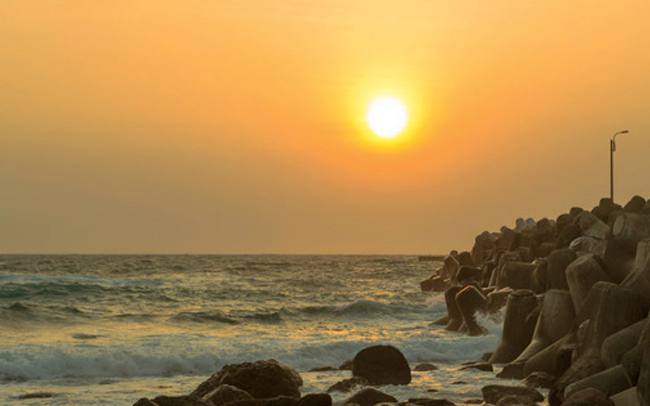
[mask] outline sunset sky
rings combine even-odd
[[[609,193],[609,139],[624,128],[631,132],[616,138],[616,200],[623,204],[636,193],[650,199],[650,1],[410,1],[270,1],[252,0],[170,1],[4,0],[0,12],[0,253],[299,253],[423,254],[470,248],[477,233],[513,225],[517,217],[555,217],[575,206],[590,208]],[[366,107],[374,97],[387,94],[399,97],[409,109],[409,123],[400,137],[384,140],[371,133],[365,120]]]

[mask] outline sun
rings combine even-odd
[[[399,135],[403,130],[407,124],[408,120],[408,112],[406,106],[399,98],[392,96],[385,95],[374,98],[369,105],[366,115],[366,119],[371,130],[378,136],[382,138],[393,138]]]

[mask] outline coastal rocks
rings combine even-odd
[[[530,374],[523,379],[523,384],[530,388],[543,388],[550,389],[557,379],[558,378],[548,373],[542,372],[535,372]]]
[[[469,336],[476,336],[485,334],[486,330],[477,323],[475,315],[476,312],[485,305],[487,298],[480,289],[473,285],[468,285],[458,292],[456,296],[456,302],[462,316],[463,322]]]
[[[370,384],[367,379],[360,377],[352,377],[336,383],[330,387],[327,391],[328,393],[335,392],[345,392],[343,393],[351,392],[355,388],[359,386],[366,386]]]
[[[276,396],[278,397],[268,398],[252,399],[240,400],[229,403],[228,406],[298,406],[298,401],[296,398],[288,396]]]
[[[543,395],[535,389],[525,387],[498,385],[488,385],[481,389],[485,403],[497,404],[499,400],[507,396],[519,396],[530,399],[534,403],[543,401],[544,399]]]
[[[353,376],[365,378],[372,385],[385,385],[389,384],[398,385],[408,385],[411,381],[411,370],[403,354],[396,348],[392,346],[385,346],[381,345],[369,347],[359,352],[354,358],[352,371]]]
[[[304,396],[298,400],[297,406],[332,406],[332,398],[329,394],[323,393],[314,393],[312,394],[308,394]]]
[[[587,377],[568,386],[564,391],[564,395],[567,399],[573,394],[587,388],[593,388],[598,390],[607,395],[612,395],[623,391],[633,386],[624,369],[620,364],[616,366],[605,370]]]
[[[476,369],[476,370],[492,372],[494,371],[492,364],[485,362],[479,362],[475,363],[472,363],[465,365],[458,370]]]
[[[591,288],[596,282],[603,281],[610,281],[609,277],[601,265],[601,261],[593,254],[586,254],[578,258],[569,265],[566,271],[568,284],[576,314],[580,313],[585,299]]]
[[[445,299],[446,305],[448,312],[448,316],[449,320],[445,328],[450,331],[459,331],[463,323],[462,314],[458,305],[456,301],[456,296],[460,291],[462,287],[454,285],[445,290]]]
[[[597,282],[592,288],[587,299],[589,306],[587,306],[589,323],[586,331],[584,344],[579,348],[578,355],[566,372],[561,376],[551,390],[549,397],[550,406],[559,406],[564,398],[564,389],[571,384],[603,370],[604,366],[600,354],[600,349],[603,342],[608,336],[642,319],[645,315],[634,292],[609,282]]]
[[[193,395],[187,396],[159,396],[153,399],[153,403],[158,406],[212,406],[211,402],[205,400],[200,397]]]
[[[397,399],[376,389],[372,388],[364,388],[349,398],[344,402],[345,405],[350,404],[356,404],[360,406],[373,406],[379,403],[396,403],[399,401]]]
[[[204,382],[198,386],[192,394],[201,398],[223,384],[229,384],[247,392],[255,398],[272,398],[283,395],[296,398],[300,397],[299,387],[303,384],[301,377],[295,370],[275,360],[269,360],[227,365]]]
[[[396,405],[399,406],[407,406],[411,405],[416,406],[455,406],[455,404],[445,399],[420,398],[412,398],[405,402],[401,402]]]
[[[428,363],[423,363],[425,364],[420,364],[415,367],[414,370],[420,372],[437,370],[439,369],[438,367],[432,364]]]
[[[570,293],[564,290],[553,289],[546,292],[544,296],[539,317],[530,343],[515,360],[521,362],[525,361],[567,334],[572,325],[575,318],[575,314]]]
[[[159,406],[151,400],[147,398],[141,398],[132,405],[135,406]]]
[[[214,406],[221,406],[234,401],[245,400],[252,399],[253,398],[249,393],[234,386],[226,384],[223,384],[218,387],[212,391],[203,396],[203,399],[208,400],[214,404]]]
[[[563,402],[560,406],[615,406],[615,403],[610,399],[603,393],[596,389],[588,388],[575,393]]]
[[[642,240],[650,237],[650,217],[646,215],[633,213],[624,213],[617,217],[612,228],[612,232],[615,239],[622,244],[622,246],[632,252],[635,252],[637,243]]]
[[[508,297],[501,341],[499,345],[492,355],[488,362],[491,363],[507,363],[514,360],[527,347],[531,340],[537,319],[527,317],[536,308],[538,304],[535,296],[532,291],[526,290],[515,290]]]

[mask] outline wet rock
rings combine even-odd
[[[264,361],[248,362],[237,364],[226,365],[218,372],[214,374],[207,380],[198,386],[192,394],[201,398],[223,384],[229,384],[247,392],[255,398],[273,398],[279,396],[288,396],[300,399],[299,387],[304,383],[299,374],[293,369],[272,359]]]
[[[154,404],[161,406],[212,406],[212,403],[194,395],[187,396],[159,396],[153,399]]]
[[[278,397],[268,398],[250,399],[234,401],[228,404],[228,406],[298,406],[298,399],[288,396],[276,396]]]
[[[392,346],[380,346],[369,347],[359,352],[355,357],[353,363],[353,376],[359,376],[367,379],[370,384],[375,385],[384,385],[388,384],[399,385],[408,385],[411,381],[411,370],[403,354],[396,348]]]
[[[308,394],[304,396],[298,401],[297,406],[332,406],[332,398],[329,394],[325,393],[315,393],[313,394]]]
[[[431,276],[433,277],[423,280],[420,284],[421,290],[424,292],[441,292],[445,290],[447,286],[447,282],[443,276]]]
[[[330,366],[327,366],[323,367],[316,367],[309,370],[308,372],[324,372],[337,371],[340,369]]]
[[[536,406],[536,402],[529,397],[520,395],[507,395],[498,400],[495,406]]]
[[[483,308],[487,301],[486,297],[480,289],[473,285],[468,285],[459,291],[456,296],[456,302],[462,316],[463,322],[469,336],[476,336],[486,334],[487,330],[479,325],[476,319],[475,314],[479,309]]]
[[[436,366],[432,364],[428,363],[423,363],[425,364],[420,364],[415,367],[414,370],[415,371],[423,372],[424,371],[431,371],[440,369]]]
[[[337,368],[340,370],[352,370],[353,362],[353,360],[348,360],[346,361]]]
[[[134,406],[159,406],[151,400],[147,398],[142,398],[137,401],[137,402],[132,405]]]
[[[488,403],[497,404],[500,399],[506,396],[515,395],[528,398],[535,402],[540,402],[544,400],[543,395],[537,390],[525,387],[498,385],[488,385],[481,389],[485,402]]]
[[[243,400],[248,400],[253,398],[249,393],[232,385],[224,384],[216,388],[212,391],[203,396],[203,399],[212,402],[216,406],[221,406],[234,401]]]
[[[369,382],[365,378],[359,377],[352,377],[339,382],[331,386],[327,391],[328,393],[335,392],[342,392],[346,393],[351,391],[355,388],[361,386],[368,386]]]
[[[357,404],[360,406],[373,406],[377,404],[386,402],[391,403],[398,403],[397,399],[376,389],[372,388],[364,388],[345,401],[344,404]]]
[[[485,362],[481,362],[477,363],[472,363],[464,366],[459,369],[460,370],[474,369],[482,371],[486,371],[493,372],[494,370],[492,364]]]
[[[17,398],[21,400],[34,399],[40,399],[51,398],[56,396],[56,394],[49,392],[35,392],[33,393],[29,393],[18,396]]]
[[[543,388],[550,389],[557,379],[557,377],[553,375],[543,372],[535,372],[528,375],[523,381],[524,385],[530,388]]]
[[[591,388],[587,388],[572,395],[563,402],[561,406],[615,406],[614,402],[610,399],[603,393],[596,389]]]
[[[408,405],[425,406],[455,406],[454,403],[446,399],[419,398],[411,398],[404,404]]]

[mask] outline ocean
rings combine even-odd
[[[480,387],[489,384],[513,384],[495,377],[495,373],[459,369],[461,362],[480,360],[483,354],[496,348],[502,329],[498,319],[483,317],[479,320],[490,332],[478,338],[448,331],[429,323],[447,313],[442,293],[421,293],[418,282],[432,274],[439,263],[418,261],[416,256],[255,255],[0,255],[0,405],[131,405],[143,397],[186,394],[226,364],[274,358],[298,370],[305,382],[301,393],[325,392],[329,386],[351,375],[350,371],[308,372],[311,368],[340,365],[362,349],[376,344],[393,345],[403,352],[412,368],[421,363],[433,363],[439,370],[413,373],[413,382],[407,386],[386,386],[379,389],[402,400],[418,397],[446,398],[459,405],[481,397]],[[334,402],[339,404],[350,395],[333,393]],[[40,392],[40,397],[23,398]]]

